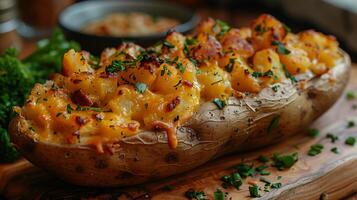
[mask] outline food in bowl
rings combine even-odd
[[[127,43],[115,48],[108,48],[102,53],[99,62],[94,61],[88,52],[70,50],[63,56],[63,73],[55,75],[44,84],[36,84],[24,106],[14,108],[19,115],[12,120],[10,127],[12,140],[27,159],[39,166],[74,184],[92,186],[106,186],[131,185],[187,171],[225,154],[240,151],[245,151],[275,143],[294,134],[307,127],[318,117],[333,105],[340,96],[348,80],[350,67],[349,56],[340,49],[335,38],[312,30],[304,31],[297,34],[291,33],[285,25],[270,15],[262,15],[253,22],[250,27],[232,28],[222,21],[209,19],[201,23],[192,35],[185,35],[175,32],[169,32],[163,42],[146,49],[132,43]]]
[[[139,12],[130,12],[128,13],[118,13],[110,14],[101,19],[90,22],[83,28],[84,32],[101,36],[125,37],[130,36],[142,36],[151,35],[157,33],[165,32],[179,24],[178,20],[172,18],[157,16],[153,16],[145,13]]]

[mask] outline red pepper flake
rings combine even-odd
[[[174,108],[175,109],[176,106],[180,103],[180,99],[178,95],[177,97],[173,99],[170,103],[167,104],[166,109],[167,112],[171,112]]]
[[[184,80],[183,83],[183,85],[190,87],[193,87],[193,84],[190,82],[186,80]]]
[[[91,99],[83,92],[79,89],[72,93],[71,98],[71,99],[73,102],[74,103],[81,106],[89,106],[89,107],[93,105],[93,103]]]
[[[131,131],[136,131],[137,127],[137,124],[135,123],[128,123],[128,129]]]
[[[84,125],[85,124],[89,121],[88,119],[80,116],[76,116],[75,121],[76,119],[76,123],[80,126]]]

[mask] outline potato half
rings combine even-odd
[[[88,186],[112,186],[131,185],[176,174],[190,170],[208,161],[228,153],[240,151],[245,151],[275,143],[294,134],[307,127],[334,104],[342,93],[349,79],[350,59],[348,55],[340,50],[343,55],[342,61],[329,72],[321,76],[310,79],[303,84],[293,84],[289,79],[279,83],[276,92],[268,87],[264,89],[258,94],[252,94],[241,99],[232,98],[228,100],[227,106],[220,110],[211,102],[203,103],[195,114],[185,125],[178,128],[176,133],[179,142],[176,149],[169,148],[165,132],[157,132],[143,131],[134,136],[121,140],[114,154],[99,153],[93,148],[83,145],[58,145],[34,140],[26,127],[25,119],[18,116],[12,120],[10,127],[11,137],[13,142],[27,159],[36,165],[55,174],[60,178],[74,184]]]

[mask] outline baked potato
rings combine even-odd
[[[311,30],[296,34],[289,32],[281,22],[269,15],[262,15],[248,27],[237,29],[231,28],[223,21],[210,19],[201,23],[192,35],[184,36],[176,32],[169,32],[163,42],[146,49],[131,43],[123,44],[117,48],[108,48],[102,54],[98,63],[87,51],[76,52],[72,50],[63,55],[63,74],[57,74],[44,84],[37,84],[33,89],[25,105],[13,108],[18,114],[10,124],[11,139],[23,156],[36,165],[55,174],[60,178],[77,185],[105,187],[112,186],[133,185],[187,171],[225,154],[252,149],[275,143],[304,129],[334,104],[341,94],[349,78],[350,62],[349,56],[340,49],[335,38]]]

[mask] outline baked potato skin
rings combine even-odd
[[[288,80],[282,81],[276,93],[270,87],[264,88],[259,94],[251,94],[242,99],[230,98],[222,110],[218,109],[213,103],[209,102],[200,105],[199,109],[187,123],[177,129],[178,146],[174,149],[168,147],[167,135],[163,132],[144,131],[120,141],[113,154],[99,153],[94,149],[88,146],[70,145],[56,145],[37,141],[32,138],[24,118],[19,116],[13,119],[10,125],[11,138],[23,155],[33,163],[55,174],[60,178],[77,185],[103,187],[129,185],[141,183],[146,181],[165,177],[192,169],[210,160],[231,152],[245,151],[275,143],[294,134],[305,128],[334,104],[342,93],[348,81],[350,66],[350,60],[347,54],[343,52],[343,62],[332,68],[330,72],[306,82],[303,87],[294,85]],[[279,118],[279,123],[271,128],[271,122]]]

